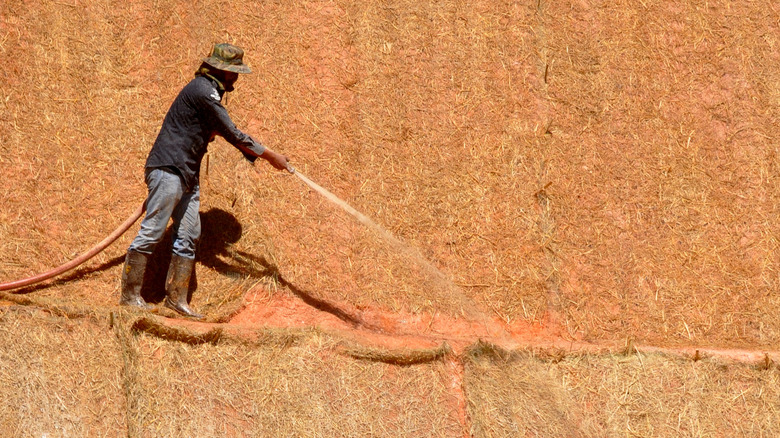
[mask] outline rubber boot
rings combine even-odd
[[[145,254],[130,250],[128,250],[123,269],[121,279],[121,286],[120,305],[137,307],[150,310],[151,306],[147,304],[141,295],[141,288],[149,256]]]
[[[190,280],[195,261],[196,260],[183,257],[173,254],[169,268],[166,281],[166,298],[164,302],[165,306],[185,316],[200,319],[204,317],[189,307],[187,300]]]

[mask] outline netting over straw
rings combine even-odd
[[[474,348],[465,363],[464,388],[470,399],[469,413],[473,422],[472,432],[477,436],[618,436],[629,432],[642,436],[689,436],[773,435],[777,433],[777,368],[765,369],[710,360],[692,361],[657,354],[624,356],[620,355],[572,355],[560,358],[540,356],[531,351],[497,351],[482,345]]]

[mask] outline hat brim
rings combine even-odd
[[[243,64],[231,64],[223,62],[213,57],[202,58],[204,62],[215,68],[220,70],[243,74],[251,73],[251,69],[247,65]]]

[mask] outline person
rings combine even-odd
[[[128,248],[121,277],[120,305],[133,306],[147,309],[151,308],[141,296],[141,289],[148,260],[163,236],[168,223],[172,219],[172,256],[166,277],[164,305],[182,315],[199,319],[203,316],[188,305],[189,282],[195,263],[196,247],[201,233],[199,183],[199,173],[202,159],[210,142],[219,135],[242,152],[245,158],[254,163],[257,158],[262,158],[275,168],[281,170],[290,168],[288,158],[262,145],[236,127],[221,102],[224,94],[234,90],[234,85],[240,74],[250,74],[251,70],[243,61],[244,52],[240,47],[223,43],[214,45],[210,55],[204,58],[194,77],[178,94],[168,111],[145,163],[145,180],[148,190],[145,215],[137,235]]]

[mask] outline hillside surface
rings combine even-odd
[[[210,145],[201,176],[203,232],[191,305],[207,316],[204,322],[185,321],[162,309],[141,313],[117,306],[121,265],[138,223],[95,258],[61,277],[0,295],[0,435],[13,437],[68,436],[440,436],[780,436],[780,348],[780,285],[778,151],[775,131],[780,113],[780,10],[769,0],[749,2],[575,1],[374,2],[366,1],[24,1],[0,3],[0,79],[0,205],[0,283],[21,279],[64,264],[106,237],[144,202],[143,164],[168,107],[216,42],[242,46],[254,73],[242,76],[225,103],[238,128],[290,158],[296,169],[378,224],[369,228],[293,176],[259,161],[253,166],[221,138]],[[165,241],[155,257],[144,296],[159,304],[169,256]]]

